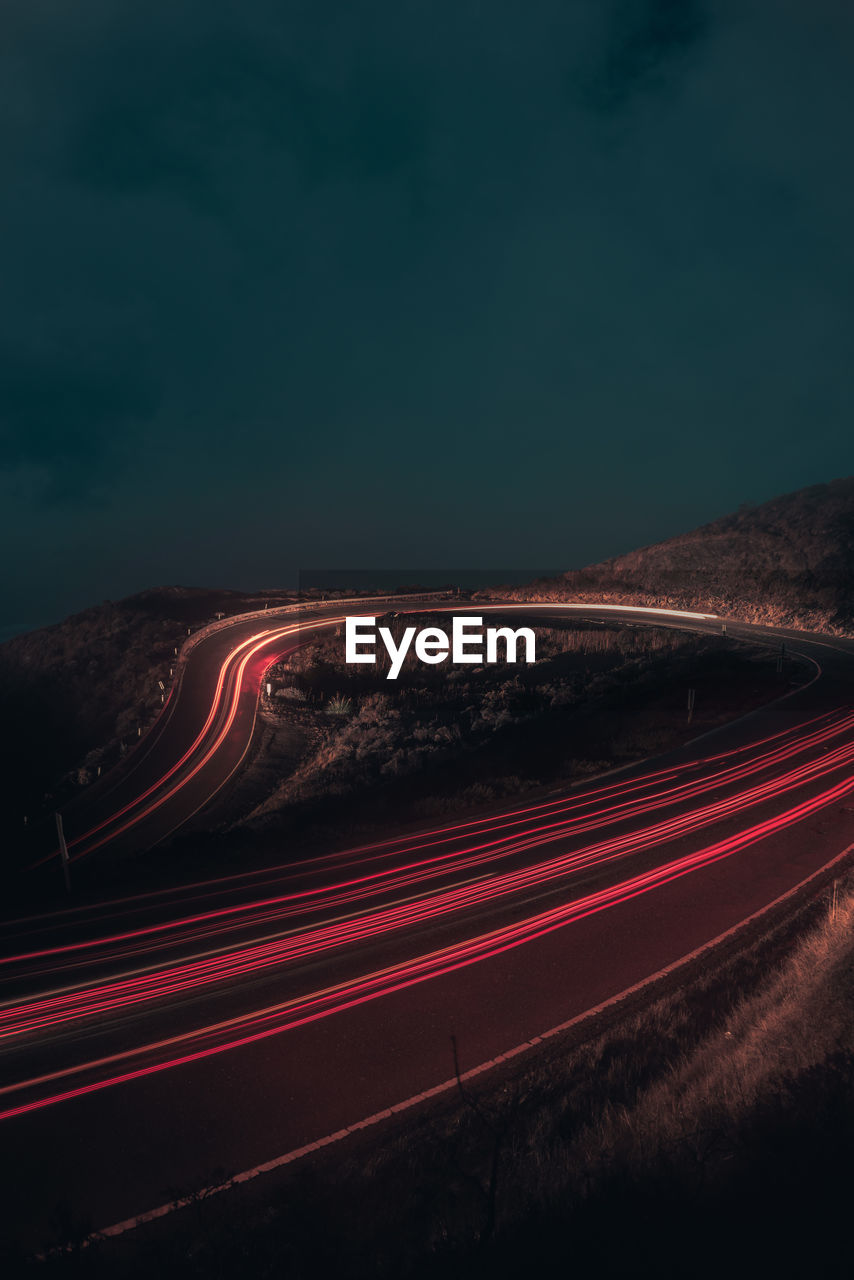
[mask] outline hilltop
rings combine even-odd
[[[804,629],[849,632],[854,630],[854,476],[800,490],[758,505],[745,504],[737,512],[657,544],[512,591],[518,598],[607,600],[617,602],[695,608],[759,623],[787,624]]]

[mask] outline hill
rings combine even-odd
[[[805,629],[850,632],[854,629],[854,476],[783,495],[759,506],[745,505],[736,512],[693,531],[612,559],[513,591],[519,598],[554,599],[580,599],[693,608],[755,622],[785,624]]]
[[[284,593],[267,592],[248,595],[239,592],[167,586],[146,591],[117,602],[106,601],[48,627],[16,636],[0,645],[0,719],[5,731],[0,737],[0,837],[8,822],[20,824],[24,813],[35,819],[86,781],[100,765],[105,771],[120,758],[123,741],[135,738],[138,726],[147,727],[161,707],[159,680],[167,681],[176,653],[189,632],[212,621],[217,613],[234,614],[288,600]]]

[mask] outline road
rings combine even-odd
[[[44,1246],[56,1204],[99,1229],[157,1208],[175,1187],[192,1190],[218,1180],[213,1170],[247,1171],[448,1083],[453,1075],[451,1036],[457,1037],[463,1071],[491,1061],[625,990],[731,929],[843,853],[854,841],[854,642],[728,622],[728,635],[748,642],[781,644],[810,665],[809,684],[687,747],[573,790],[307,861],[290,854],[284,866],[8,922],[0,958],[0,1133],[14,1179],[5,1198],[26,1247]],[[161,840],[218,793],[242,763],[251,740],[261,679],[271,662],[344,617],[340,602],[306,615],[239,620],[197,643],[159,723],[116,779],[107,778],[65,820],[72,861],[116,856]],[[622,619],[720,633],[719,619],[622,609]],[[571,606],[478,605],[470,610],[452,602],[445,612],[512,613],[546,624]],[[584,605],[573,612],[598,620],[614,612]]]

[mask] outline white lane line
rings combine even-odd
[[[175,1211],[295,1162],[311,1154],[416,1106],[458,1088],[458,1079],[454,1077],[373,1114],[355,1123],[237,1174],[224,1183],[208,1186],[188,1196],[180,1198],[92,1233],[83,1244],[119,1235],[162,1218]],[[823,866],[774,900],[737,924],[684,956],[586,1011],[462,1073],[459,1080],[469,1081],[490,1071],[596,1016],[712,951],[800,892],[854,852],[853,842]],[[41,1261],[61,1250],[52,1250],[35,1256]]]

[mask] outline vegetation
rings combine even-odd
[[[288,698],[298,702],[304,702],[308,701],[308,693],[304,688],[294,685],[286,685],[279,687],[276,691],[275,696],[279,698]]]
[[[89,1276],[292,1277],[510,1277],[544,1268],[609,1276],[834,1275],[850,1197],[854,1123],[854,888],[848,883],[831,909],[827,894],[714,965],[702,964],[689,982],[643,1006],[616,1012],[609,1026],[587,1026],[575,1038],[523,1059],[514,1078],[465,1086],[424,1118],[403,1117],[382,1150],[370,1132],[292,1169],[286,1180],[242,1200],[220,1195],[180,1215],[39,1270]]]
[[[514,1077],[464,1086],[425,1116],[400,1118],[382,1150],[373,1131],[290,1169],[276,1184],[254,1184],[243,1198],[221,1195],[138,1232],[34,1265],[9,1255],[4,1273],[129,1277],[153,1274],[216,1277],[502,1277],[544,1269],[613,1275],[828,1274],[838,1261],[851,1190],[854,1122],[854,887],[846,886],[831,910],[817,904],[643,1003],[639,1001],[518,1063]],[[798,675],[789,663],[777,674],[776,656],[667,630],[567,624],[538,630],[539,661],[532,667],[463,669],[408,667],[399,683],[385,682],[384,671],[343,668],[340,637],[325,636],[277,671],[263,714],[288,745],[277,773],[268,760],[264,797],[233,834],[241,853],[267,831],[279,848],[282,825],[323,819],[338,842],[379,808],[415,819],[586,775],[675,745],[782,692]],[[157,685],[187,630],[225,612],[255,608],[259,598],[175,589],[103,606],[0,647],[0,713],[4,717],[3,798],[5,812],[51,807],[57,791],[80,785],[159,704]],[[654,603],[842,632],[854,626],[854,480],[808,490],[737,514],[690,534],[516,594],[522,597]],[[695,720],[687,724],[686,691],[696,690]],[[60,1223],[56,1241],[73,1240],[75,1224]],[[386,620],[393,629],[433,619]]]
[[[299,725],[305,734],[305,753],[293,771],[278,781],[236,828],[242,835],[280,832],[285,820],[307,831],[318,817],[339,831],[370,823],[381,801],[383,822],[399,814],[415,820],[479,805],[559,781],[574,781],[667,749],[784,692],[803,670],[789,661],[778,674],[776,652],[751,650],[721,637],[697,636],[657,627],[567,622],[537,629],[537,663],[475,667],[427,666],[408,656],[399,680],[386,680],[387,658],[376,666],[345,666],[341,636],[325,635],[270,672],[274,691],[266,709],[285,726]],[[435,614],[385,619],[393,631],[435,622]],[[692,687],[696,694],[696,711],[689,725],[686,696]]]
[[[7,836],[12,823],[16,834],[25,813],[32,820],[55,807],[96,776],[99,766],[105,771],[121,758],[123,740],[129,741],[154,718],[161,704],[160,680],[166,683],[186,633],[212,621],[218,613],[232,614],[257,608],[273,597],[173,587],[147,591],[118,602],[108,601],[68,618],[60,624],[15,637],[0,646],[0,813]]]
[[[758,506],[746,504],[735,513],[683,535],[525,588],[510,588],[501,595],[538,600],[581,599],[696,609],[759,623],[785,624],[808,630],[828,630],[850,634],[854,629],[854,481],[853,477],[797,491]]]

